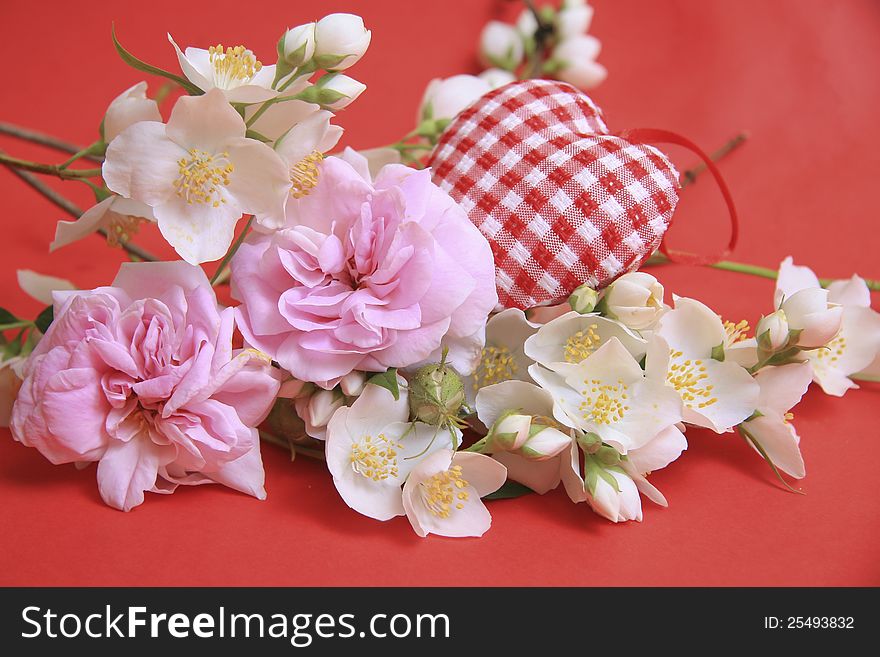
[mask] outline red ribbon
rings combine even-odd
[[[738,240],[739,228],[738,218],[734,202],[729,190],[720,172],[710,157],[691,141],[675,133],[660,129],[645,128],[625,130],[614,135],[634,143],[667,143],[681,146],[691,151],[701,158],[717,183],[728,209],[731,223],[731,233],[727,247],[720,254],[710,256],[694,254],[682,251],[671,250],[667,247],[665,237],[658,249],[673,262],[695,265],[704,265],[713,264],[726,258],[735,248]]]

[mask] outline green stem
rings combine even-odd
[[[102,171],[101,168],[72,170],[64,169],[57,165],[51,165],[29,161],[2,154],[0,154],[0,163],[11,167],[48,175],[52,175],[62,179],[62,180],[97,177],[101,175]]]
[[[210,281],[211,285],[215,285],[223,272],[241,245],[250,230],[253,220],[253,216],[247,220],[247,221],[245,226],[221,262]]]
[[[776,270],[768,268],[750,264],[731,261],[720,261],[706,266],[721,270],[747,274],[770,279],[775,280],[778,274]],[[646,262],[644,266],[648,267],[672,263],[664,254],[658,252],[652,255]],[[880,291],[880,281],[876,280],[864,279],[868,288],[873,291]],[[823,287],[827,287],[832,283],[834,279],[826,278],[820,278],[819,281]]]
[[[59,165],[58,164],[58,169],[66,169],[73,163],[104,148],[102,142],[96,142],[73,154],[69,159]]]
[[[13,124],[4,122],[0,122],[0,134],[2,134],[50,148],[66,153],[71,154],[79,152],[81,147],[49,135]],[[85,158],[95,162],[103,162],[103,157],[96,155],[90,155]]]
[[[83,214],[83,210],[47,185],[35,175],[12,166],[8,166],[9,170],[29,186],[76,220]],[[120,247],[127,253],[143,261],[156,261],[157,259],[154,255],[129,242],[121,242]],[[108,235],[104,228],[95,232],[106,239]],[[0,150],[0,156],[4,155]]]
[[[857,381],[869,382],[873,382],[880,383],[880,376],[871,375],[867,374],[859,374],[855,375],[851,375],[850,378]]]

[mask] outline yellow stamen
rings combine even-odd
[[[308,195],[313,188],[318,184],[319,173],[318,166],[324,158],[323,154],[317,151],[314,151],[291,167],[290,172],[290,180],[293,185],[290,192],[293,197],[298,199]]]
[[[241,45],[224,49],[221,44],[208,48],[209,60],[214,69],[215,76],[215,83],[218,87],[225,88],[233,87],[248,82],[262,69],[262,65],[251,51]]]
[[[138,232],[142,218],[128,215],[115,215],[111,220],[107,228],[107,243],[112,247],[121,247],[122,244],[127,242]]]
[[[193,147],[189,152],[189,157],[178,159],[179,175],[173,185],[178,196],[186,200],[188,204],[210,204],[215,208],[227,202],[222,196],[220,188],[230,185],[230,176],[234,170],[234,166],[229,160],[229,154],[225,152],[213,155]]]
[[[508,347],[502,346],[488,345],[482,349],[480,361],[474,375],[473,389],[477,391],[481,388],[515,378],[518,370],[518,365]]]
[[[588,357],[599,345],[601,339],[597,331],[599,325],[594,323],[590,325],[584,330],[579,330],[567,339],[564,348],[564,357],[566,362],[574,364],[579,363]]]
[[[726,335],[728,346],[744,340],[748,339],[748,333],[750,330],[750,325],[746,320],[742,320],[735,324],[730,321],[724,321],[723,324]]]
[[[464,503],[469,500],[469,492],[463,489],[469,487],[469,482],[462,477],[462,470],[461,466],[456,465],[447,470],[436,474],[420,484],[422,500],[433,515],[442,518],[448,518],[454,509],[460,510],[464,508]]]
[[[375,441],[371,435],[367,435],[360,441],[352,445],[350,458],[353,470],[366,478],[378,482],[388,478],[398,476],[398,466],[397,457],[402,446],[395,441],[388,438],[383,434],[379,434]]]
[[[691,408],[703,409],[718,402],[717,398],[712,395],[714,385],[703,383],[709,378],[702,360],[687,360],[679,362],[683,355],[680,351],[670,350],[672,361],[667,377],[667,382],[676,389],[685,405]]]
[[[615,423],[623,419],[626,413],[630,408],[626,402],[628,398],[628,386],[620,379],[614,384],[603,383],[597,379],[585,379],[586,388],[580,392],[584,398],[579,407],[584,419],[591,422],[608,425]]]
[[[819,349],[817,353],[820,365],[826,366],[835,364],[843,354],[847,345],[846,338],[839,336],[833,340],[824,348]]]

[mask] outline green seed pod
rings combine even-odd
[[[460,376],[452,367],[443,363],[425,365],[416,372],[410,383],[409,394],[409,405],[413,419],[435,426],[448,425],[457,417],[460,409],[465,400],[464,386]]]

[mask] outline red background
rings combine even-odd
[[[645,522],[614,526],[557,492],[490,504],[495,526],[482,540],[418,539],[403,518],[382,524],[360,516],[344,506],[322,464],[301,457],[294,463],[272,445],[264,448],[269,499],[262,503],[217,486],[181,490],[173,496],[148,495],[145,505],[126,515],[101,504],[92,468],[84,472],[50,464],[0,431],[0,583],[10,585],[518,585],[880,585],[877,551],[880,503],[875,486],[880,455],[876,421],[880,390],[875,384],[834,400],[813,389],[796,411],[808,473],[801,497],[780,489],[766,465],[737,438],[689,430],[690,450],[651,479],[669,498],[668,510],[645,503]],[[752,139],[721,164],[744,223],[737,259],[772,267],[789,253],[824,276],[880,276],[876,211],[879,78],[873,64],[880,60],[880,5],[871,1],[596,1],[592,32],[604,42],[600,60],[611,76],[593,95],[614,128],[661,127],[681,132],[710,150],[745,128]],[[266,61],[274,61],[274,44],[284,28],[339,10],[360,13],[374,33],[370,52],[351,72],[369,86],[359,102],[338,116],[351,146],[370,147],[394,141],[411,128],[422,91],[431,77],[476,71],[473,58],[481,25],[510,5],[489,0],[435,2],[343,0],[317,3],[152,0],[145,3],[44,1],[1,3],[0,61],[6,62],[0,119],[44,130],[83,144],[93,141],[105,106],[117,93],[142,78],[116,58],[110,40],[110,21],[130,51],[169,70],[177,68],[166,30],[182,44],[245,43]],[[0,242],[2,306],[33,315],[40,307],[16,288],[15,269],[26,268],[70,278],[83,288],[109,283],[122,257],[94,238],[49,257],[46,251],[60,212],[0,168],[3,238]],[[771,307],[772,281],[673,265],[656,271],[670,292],[698,297],[729,318],[755,320]],[[716,191],[707,177],[685,192],[674,230],[675,245],[707,251],[725,242],[726,219]],[[21,156],[59,162],[60,156],[3,138],[0,147]],[[56,184],[84,206],[89,201],[82,184]],[[694,164],[689,154],[672,152],[682,168]]]

